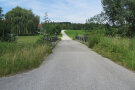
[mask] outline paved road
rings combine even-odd
[[[78,42],[71,40],[63,31],[63,36],[62,40],[56,47],[53,52],[43,63],[40,67],[29,72],[24,73],[9,77],[3,78],[0,79],[0,90],[135,90],[135,73],[132,72],[120,66],[105,58],[104,58],[91,50],[84,45]]]

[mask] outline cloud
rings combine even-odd
[[[100,13],[102,11],[102,7],[101,3],[98,3],[102,1],[100,0],[0,0],[2,6],[6,12],[17,6],[20,6],[24,8],[31,9],[32,9],[33,12],[41,17],[41,22],[43,19],[44,13],[47,12],[48,12],[49,17],[54,21],[66,21],[78,23],[83,23],[87,20],[86,19],[91,17],[95,15],[96,14]]]

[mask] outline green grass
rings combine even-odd
[[[85,30],[66,30],[65,32],[70,38],[74,39],[76,35],[82,36],[85,35]]]
[[[11,51],[15,51],[26,46],[27,48],[29,46],[30,48],[33,44],[34,46],[34,42],[35,43],[43,36],[41,35],[39,36],[19,36],[17,41],[15,42],[0,42],[0,57],[2,54],[3,53]]]
[[[0,42],[0,76],[4,76],[8,75],[13,74],[24,71],[24,70],[28,70],[39,66],[42,62],[45,56],[49,54],[51,51],[50,47],[43,42],[42,43],[41,37],[43,36],[22,36],[18,38],[17,42]]]
[[[36,43],[38,39],[39,40],[42,36],[43,35],[39,35],[37,36],[19,36],[17,42],[20,42],[28,44],[29,43]]]
[[[89,45],[87,45],[95,51],[99,53],[105,57],[109,58],[115,62],[123,66],[129,68],[127,69],[135,70],[135,39],[124,38],[118,37],[111,37],[98,34],[91,33],[90,36],[89,41]]]

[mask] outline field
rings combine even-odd
[[[42,62],[45,56],[47,56],[51,51],[50,47],[49,47],[44,43],[42,42],[41,37],[43,36],[21,36],[21,38],[20,36],[16,42],[0,42],[0,76],[4,76],[8,75],[13,74],[24,71],[25,70],[31,69],[39,66]]]
[[[88,47],[92,48],[95,51],[99,53],[105,57],[109,58],[115,62],[127,68],[135,71],[135,40],[134,38],[130,39],[128,38],[114,37],[104,36],[103,34],[92,32],[89,33],[89,38]],[[75,37],[76,33],[78,33],[82,35],[83,34],[82,31],[75,31],[71,30],[70,32],[70,30],[65,32],[71,37]]]
[[[37,36],[19,36],[18,40],[17,41],[17,42],[28,43],[36,43],[42,36],[43,35],[39,35]]]
[[[66,30],[65,32],[70,38],[74,39],[76,35],[83,36],[85,34],[85,30]]]

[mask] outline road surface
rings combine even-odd
[[[63,36],[61,43],[60,41],[59,43],[53,51],[53,52],[43,63],[40,67],[31,71],[20,74],[13,76],[0,78],[0,90],[135,90],[135,73],[132,72],[114,63],[108,59],[104,58],[91,50],[84,45],[76,41],[71,40],[62,30]]]

